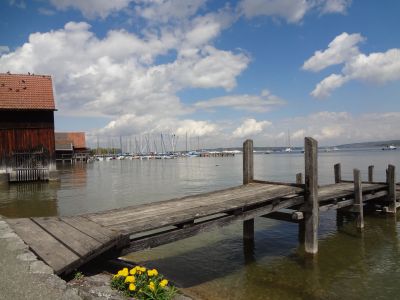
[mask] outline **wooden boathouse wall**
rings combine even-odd
[[[19,162],[21,169],[26,169],[22,173],[27,173],[29,168],[35,168],[35,166],[30,167],[30,165],[38,165],[43,169],[44,164],[48,173],[55,170],[55,148],[54,125],[54,114],[55,108],[51,77],[42,75],[0,74],[0,173],[6,173],[11,174]],[[28,176],[24,180],[34,180],[32,176]],[[41,163],[36,163],[40,154]],[[30,159],[29,155],[34,155]]]

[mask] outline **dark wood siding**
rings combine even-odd
[[[54,117],[53,111],[30,111],[0,110],[0,165],[6,164],[13,152],[19,152],[28,151],[42,146],[49,152],[51,161],[53,161],[55,157]]]

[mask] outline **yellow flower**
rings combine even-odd
[[[141,272],[145,272],[146,270],[146,268],[145,267],[141,267]]]
[[[132,268],[129,272],[130,275],[135,275],[137,270],[135,269],[137,268]]]
[[[151,269],[153,270],[148,270],[147,273],[149,277],[153,276],[157,276],[158,275],[158,271],[155,269]]]
[[[129,289],[131,291],[135,291],[136,289],[136,288],[135,284],[131,283],[130,282]]]
[[[168,280],[164,279],[160,282],[160,286],[162,287],[166,287],[164,286],[168,285]]]
[[[149,282],[151,283],[147,286],[151,289],[150,290],[154,291],[155,289],[155,287],[154,282]]]
[[[125,283],[134,283],[136,279],[135,278],[134,276],[127,276],[125,279]]]
[[[125,277],[129,275],[129,273],[128,268],[123,268],[121,271],[121,275]]]

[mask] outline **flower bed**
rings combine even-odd
[[[136,266],[129,270],[128,268],[124,268],[114,275],[111,281],[111,287],[120,291],[124,292],[125,295],[129,297],[134,297],[138,299],[153,300],[168,300],[173,298],[177,292],[177,289],[168,282],[156,269],[148,270],[144,267],[140,266]]]

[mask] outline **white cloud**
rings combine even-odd
[[[192,1],[183,0],[135,0],[136,4],[139,4],[135,8],[138,15],[150,21],[154,22],[167,23],[171,21],[181,20],[185,20],[190,17],[194,15],[206,2],[206,0],[190,0]]]
[[[296,23],[301,22],[305,15],[310,11],[314,10],[318,11],[322,14],[333,13],[345,13],[347,9],[351,4],[351,0],[242,0],[238,6],[240,11],[248,18],[252,18],[258,16],[265,16],[282,18],[289,23]]]
[[[323,5],[322,6],[321,11],[323,14],[330,13],[346,13],[347,9],[351,4],[352,0],[326,0],[328,1],[323,1]]]
[[[365,40],[360,34],[349,34],[345,32],[334,38],[334,41],[330,42],[327,49],[323,51],[319,50],[315,52],[313,56],[304,63],[302,68],[305,70],[313,71],[315,72],[320,71],[328,67],[333,65],[340,64],[359,54],[359,50],[357,44]]]
[[[310,94],[317,98],[324,98],[330,96],[331,92],[340,87],[345,83],[353,80],[357,80],[367,82],[378,84],[384,84],[393,81],[400,80],[400,49],[390,49],[385,52],[380,52],[368,54],[361,53],[356,45],[365,39],[359,34],[352,34],[342,33],[333,40],[329,45],[327,50],[323,51],[316,51],[314,55],[303,64],[303,69],[313,71],[319,71],[329,66],[336,64],[344,64],[340,74],[331,74],[318,83],[315,88]]]
[[[106,18],[110,14],[121,10],[128,7],[131,0],[83,0],[49,0],[54,7],[59,10],[66,10],[70,8],[76,9],[80,11],[85,17],[89,18],[93,18],[98,16],[102,18]]]
[[[238,110],[243,110],[255,112],[265,112],[270,110],[274,107],[278,105],[282,105],[286,103],[284,100],[272,94],[268,90],[264,90],[260,95],[250,95],[246,94],[240,95],[230,95],[218,97],[203,101],[196,102],[194,105],[195,108],[202,109],[210,109],[220,107],[226,107]]]
[[[0,55],[5,54],[3,53],[8,53],[10,50],[8,46],[1,46],[0,44]]]
[[[346,143],[369,141],[397,139],[398,137],[397,128],[400,121],[400,112],[380,113],[369,113],[358,115],[353,115],[347,112],[335,112],[324,111],[301,117],[281,120],[275,124],[270,129],[270,134],[275,135],[276,139],[283,128],[290,128],[293,133],[291,137],[293,144],[298,145],[302,145],[304,136],[311,136],[317,139],[320,145],[336,145]],[[280,143],[284,142],[281,137]]]
[[[234,138],[241,138],[250,137],[256,135],[260,133],[264,130],[264,128],[272,124],[271,122],[267,121],[260,121],[258,122],[254,119],[245,119],[244,121],[239,127],[234,130],[232,134]]]

